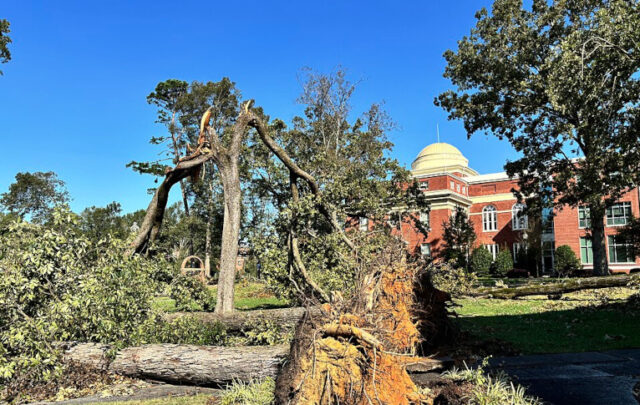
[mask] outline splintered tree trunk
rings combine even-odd
[[[224,191],[224,214],[221,253],[220,258],[217,297],[217,301],[215,311],[216,314],[227,314],[233,312],[234,296],[234,286],[235,278],[240,226],[241,206],[241,194],[238,163],[237,159],[230,159],[225,166],[219,165]]]
[[[599,209],[594,207],[590,207],[592,238],[593,260],[593,267],[594,275],[603,276],[609,274],[605,242],[604,221],[605,212],[604,209]]]

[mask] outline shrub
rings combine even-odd
[[[558,247],[555,251],[555,269],[558,274],[562,276],[566,276],[577,271],[581,269],[581,264],[579,260],[573,250],[567,245],[563,245]]]
[[[491,254],[488,250],[483,247],[479,247],[474,249],[471,255],[470,262],[470,266],[472,271],[477,274],[482,275],[488,275],[490,270],[493,259]]]
[[[448,292],[453,295],[461,295],[470,291],[471,291],[474,285],[477,281],[476,275],[472,273],[467,273],[463,268],[455,266],[455,261],[439,263],[431,263],[428,268],[428,274],[434,286],[442,291]]]
[[[222,405],[268,405],[272,404],[274,400],[275,382],[272,378],[267,377],[263,380],[254,382],[247,384],[240,382],[235,382],[222,393],[220,403]]]
[[[110,343],[120,347],[134,342],[135,331],[151,317],[150,303],[157,285],[150,276],[157,270],[155,263],[139,257],[129,257],[124,253],[127,247],[123,241],[107,239],[94,244],[79,233],[75,214],[59,209],[53,213],[50,229],[22,222],[12,223],[9,232],[0,236],[0,307],[2,311],[0,318],[0,385],[16,376],[26,377],[33,382],[49,378],[60,373],[59,353],[52,342],[73,340]]]
[[[194,317],[188,316],[178,318],[172,321],[164,321],[160,315],[156,315],[152,317],[139,328],[138,334],[134,339],[137,344],[166,343],[182,344],[205,345],[224,345],[227,341],[227,336],[225,328],[223,324],[218,322],[214,323],[205,323]]]
[[[493,272],[496,276],[503,277],[511,270],[513,269],[513,261],[512,256],[510,250],[504,249],[499,252],[494,263],[492,267]]]
[[[175,300],[177,311],[209,311],[214,309],[216,298],[210,289],[195,277],[179,274],[173,278],[169,288],[170,292],[170,297]]]

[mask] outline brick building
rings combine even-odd
[[[504,173],[480,174],[468,166],[468,161],[456,147],[445,143],[435,143],[424,148],[411,165],[413,177],[418,180],[421,188],[430,201],[430,212],[420,214],[420,219],[430,230],[426,238],[409,224],[401,224],[399,231],[411,250],[436,258],[443,249],[443,224],[459,206],[464,208],[473,224],[477,235],[476,246],[482,245],[495,256],[500,249],[509,249],[515,257],[519,249],[527,243],[526,231],[529,221],[522,212],[523,206],[517,202],[512,190],[517,188],[517,180],[510,178]],[[553,269],[555,246],[569,245],[581,260],[585,269],[592,268],[593,257],[590,240],[587,236],[589,221],[588,210],[583,207],[577,208],[566,207],[553,212],[553,222],[546,226],[541,236],[543,257],[541,265],[543,273],[550,273]],[[634,260],[628,253],[627,245],[616,237],[616,228],[624,225],[631,215],[638,216],[640,212],[638,189],[634,189],[624,195],[617,205],[608,210],[605,229],[609,266],[612,271],[627,271],[640,267],[640,260]],[[368,226],[364,222],[361,227]]]

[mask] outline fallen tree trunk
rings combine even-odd
[[[178,312],[165,314],[164,317],[167,321],[172,321],[181,318],[188,317],[192,317],[204,323],[222,323],[225,327],[227,332],[236,333],[244,330],[251,329],[252,325],[265,321],[269,322],[284,328],[294,328],[307,309],[303,307],[295,307],[291,308],[286,308],[246,311],[242,312],[238,311],[230,315],[223,316],[210,312]],[[321,310],[317,307],[310,307],[309,312],[312,317],[320,315]]]
[[[488,297],[502,299],[510,299],[518,297],[537,295],[551,295],[568,293],[581,290],[590,289],[598,289],[616,287],[624,287],[635,281],[640,281],[640,275],[621,275],[614,276],[583,278],[576,278],[555,283],[531,285],[527,285],[518,287],[504,288],[478,289],[468,294],[468,296],[479,297]]]
[[[123,349],[111,361],[108,352],[112,349],[109,345],[90,343],[81,343],[69,347],[64,354],[64,361],[99,369],[134,378],[145,378],[172,383],[213,386],[221,386],[236,381],[248,382],[267,377],[275,377],[283,360],[289,352],[289,345],[228,347],[163,344],[153,344]]]
[[[223,347],[165,344],[154,344],[127,348],[119,351],[113,359],[108,354],[113,347],[105,344],[89,343],[65,344],[64,361],[135,378],[145,378],[172,383],[209,386],[223,386],[235,381],[249,382],[253,380],[268,377],[275,378],[281,364],[289,352],[289,345],[262,346]],[[413,358],[406,365],[407,370],[417,374],[450,367],[451,359]]]

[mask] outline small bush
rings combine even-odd
[[[471,270],[475,273],[479,275],[488,275],[490,271],[491,266],[493,259],[491,254],[485,247],[479,247],[474,249],[471,255],[470,264]]]
[[[566,276],[577,271],[581,269],[581,265],[580,261],[577,257],[573,250],[567,245],[563,245],[558,247],[555,251],[555,269],[559,276]]]
[[[204,284],[194,277],[178,274],[174,278],[169,287],[170,293],[170,297],[175,300],[176,306],[176,310],[181,311],[210,311],[214,309],[216,298],[211,290]]]
[[[474,285],[477,281],[476,275],[472,273],[467,273],[462,267],[456,267],[453,261],[452,262],[436,263],[430,264],[427,271],[431,280],[435,287],[442,291],[448,292],[453,295],[461,295],[471,291]]]
[[[503,277],[511,270],[513,269],[513,261],[511,252],[505,249],[500,251],[496,257],[496,259],[492,266],[492,271],[496,276]]]
[[[135,339],[136,344],[167,343],[182,344],[205,345],[224,345],[227,340],[227,336],[225,328],[223,324],[218,322],[214,323],[205,323],[194,317],[189,316],[181,317],[169,322],[162,319],[161,315],[156,315],[148,320],[145,324],[141,326]]]
[[[271,378],[268,377],[261,381],[257,381],[247,384],[240,382],[235,382],[222,393],[220,404],[223,405],[270,405],[274,402],[275,381]]]

